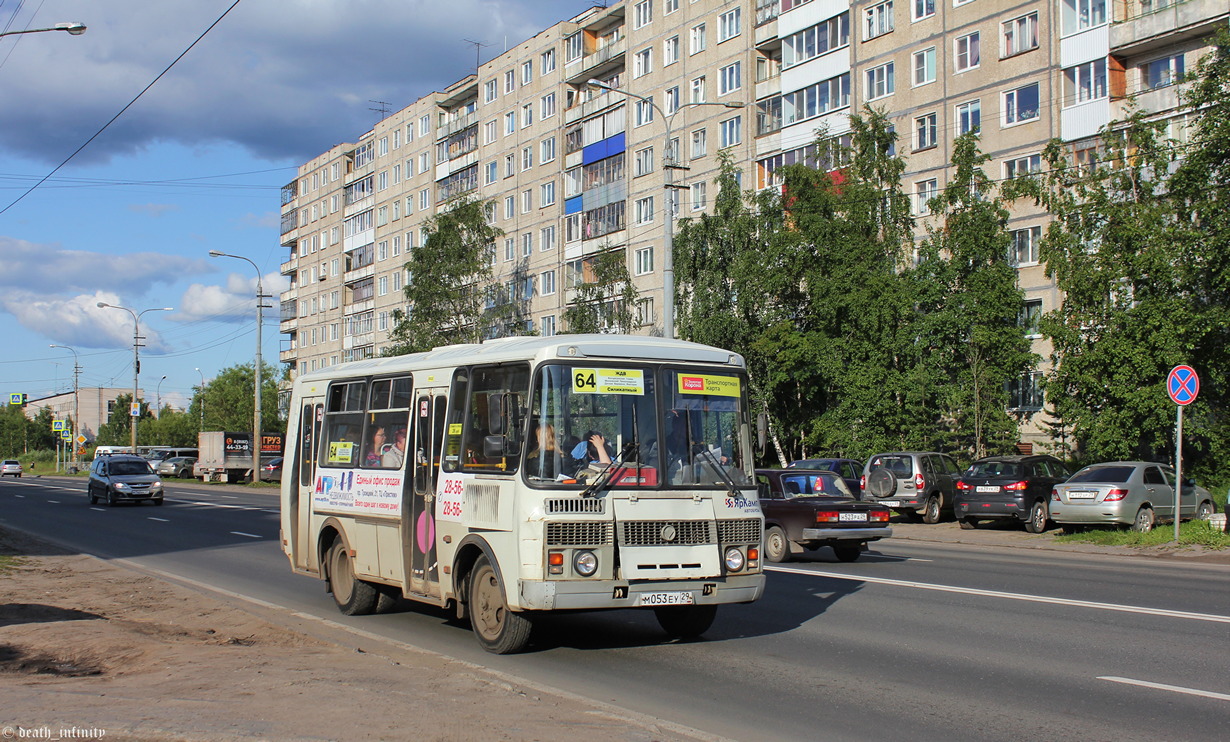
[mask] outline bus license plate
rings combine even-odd
[[[637,606],[643,606],[691,605],[695,602],[691,592],[661,592],[653,593],[641,594],[638,599]]]

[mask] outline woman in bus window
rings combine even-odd
[[[554,425],[547,423],[538,425],[535,429],[536,437],[536,447],[527,456],[527,471],[530,476],[545,479],[555,479],[558,473],[557,463],[559,458],[558,442]]]
[[[385,449],[386,435],[384,426],[377,426],[372,433],[372,441],[366,453],[364,460],[364,467],[380,467]]]

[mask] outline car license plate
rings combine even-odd
[[[690,605],[694,603],[694,598],[692,592],[661,592],[642,594],[638,597],[637,606],[658,606],[681,605]]]
[[[901,505],[900,501],[896,500],[882,500],[879,504],[883,506],[890,507],[897,507]]]
[[[1096,498],[1096,492],[1092,491],[1069,491],[1067,495],[1069,499],[1084,499],[1091,500]]]
[[[846,522],[854,521],[855,522],[867,522],[867,513],[851,513],[843,512],[839,514],[839,521]]]
[[[981,493],[996,493],[1000,491],[1000,487],[991,485],[980,485],[975,487],[975,491]]]

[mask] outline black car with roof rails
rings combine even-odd
[[[863,462],[857,460],[837,457],[820,457],[797,460],[792,462],[788,468],[798,468],[828,470],[838,473],[846,483],[855,497],[861,499],[862,495],[861,477]]]
[[[955,515],[963,529],[973,529],[983,520],[1011,520],[1023,523],[1029,533],[1041,533],[1046,530],[1049,520],[1048,504],[1053,486],[1067,480],[1071,474],[1062,462],[1050,455],[1014,455],[986,457],[975,461],[956,482]]]

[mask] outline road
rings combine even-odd
[[[549,616],[539,621],[530,653],[496,657],[479,650],[467,628],[439,610],[408,604],[392,614],[350,618],[339,615],[319,581],[291,574],[279,547],[276,494],[172,483],[165,506],[88,506],[82,480],[26,479],[0,481],[0,522],[90,553],[246,596],[735,740],[859,740],[907,737],[918,740],[1091,740],[1224,739],[1230,715],[1230,664],[1226,660],[1230,623],[1230,567],[1145,558],[896,540],[881,542],[854,564],[839,564],[824,551],[793,563],[772,566],[764,599],[753,605],[726,607],[703,642],[667,644],[651,614],[629,611]]]

